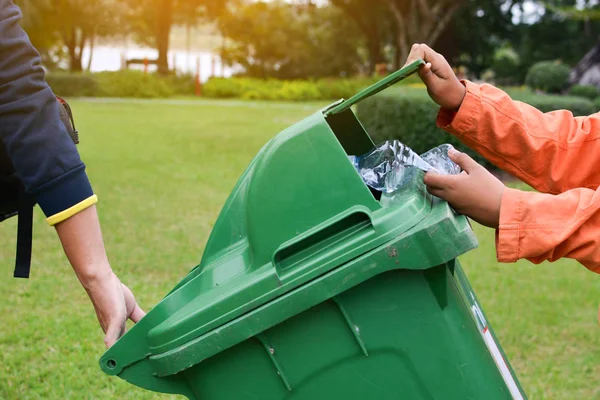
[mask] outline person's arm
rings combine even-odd
[[[56,225],[56,229],[66,254],[75,271],[77,276],[92,302],[98,319],[102,328],[106,334],[104,339],[107,347],[111,346],[124,334],[127,318],[137,323],[145,314],[138,305],[131,291],[124,285],[120,281],[111,269],[104,246],[100,225],[95,206],[91,206]]]
[[[465,98],[457,113],[441,108],[437,122],[438,126],[457,137],[460,141],[480,154],[495,165],[517,177],[541,192],[557,194],[578,187],[594,189],[600,186],[600,170],[597,166],[598,154],[600,154],[600,113],[584,117],[574,117],[570,111],[562,110],[544,113],[529,105],[512,99],[503,91],[487,84],[479,85],[467,81]]]
[[[420,73],[432,97],[441,107],[437,122],[438,126],[452,134],[469,147],[473,149],[495,165],[519,178],[541,192],[557,194],[576,187],[585,187],[594,189],[600,185],[600,169],[594,164],[600,153],[600,113],[584,117],[574,117],[571,112],[564,110],[544,113],[529,105],[512,99],[503,91],[488,84],[478,85],[467,81],[459,82],[445,58],[425,45],[416,45],[408,59],[423,58],[428,64]]]
[[[95,207],[97,198],[93,191],[76,148],[60,119],[56,97],[46,82],[39,55],[20,26],[21,13],[12,0],[0,0],[0,139],[5,146],[16,173],[28,193],[33,196],[48,219],[48,223],[56,228],[68,258],[81,282],[88,292],[94,305],[102,327],[106,333],[105,342],[109,347],[117,340],[128,317],[138,320],[143,314],[136,304],[130,291],[123,286],[112,272],[106,256]]]
[[[600,189],[576,188],[557,195],[520,191],[506,187],[502,200],[499,224],[496,236],[497,257],[500,262],[511,263],[523,258],[537,264],[547,261],[551,262],[564,258],[570,258],[576,260],[593,272],[600,273]]]
[[[526,259],[537,264],[546,261],[555,261],[561,258],[573,258],[593,272],[600,273],[600,189],[595,190],[584,188],[572,189],[559,195],[555,195],[521,191],[507,188],[488,171],[467,155],[456,151],[450,151],[449,156],[465,171],[458,175],[443,175],[432,173],[427,173],[424,180],[429,192],[447,201],[459,212],[486,226],[496,229],[496,245],[498,262],[511,263],[521,259]]]

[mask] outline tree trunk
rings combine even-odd
[[[77,52],[78,45],[77,36],[77,29],[74,27],[67,32],[62,32],[63,40],[68,50],[69,60],[69,72],[81,72],[82,70],[81,58]]]
[[[367,43],[369,55],[369,66],[370,72],[375,71],[377,64],[385,62],[384,56],[381,47],[381,42],[378,36],[374,37],[367,37]]]
[[[398,28],[396,23],[392,23],[389,32],[389,36],[384,39],[391,47],[391,52],[390,57],[391,55],[392,70],[397,70],[401,68],[399,64],[399,47],[397,42],[398,34]]]
[[[569,82],[570,84],[593,85],[600,88],[600,75],[599,70],[597,67],[600,63],[600,40],[582,59],[571,71]]]
[[[90,37],[90,53],[87,66],[86,69],[87,73],[91,71],[93,57],[95,41],[95,34],[93,31]]]
[[[169,71],[168,56],[170,33],[172,22],[172,17],[173,7],[172,0],[160,0],[159,2],[157,27],[156,38],[156,42],[158,53],[158,58],[157,63],[158,73],[162,75],[168,75]]]
[[[397,58],[396,62],[399,67],[403,65],[409,53],[408,36],[406,20],[403,14],[398,6],[394,0],[390,0],[389,3],[392,14],[396,23],[395,32],[396,30],[395,48],[396,46],[396,56]]]
[[[77,69],[76,72],[82,72],[83,70],[83,51],[85,47],[87,40],[87,34],[86,32],[82,30],[78,36],[79,41],[76,40],[77,45],[76,43],[75,53]]]
[[[432,28],[428,34],[427,39],[432,45],[436,45],[435,44],[439,38],[439,36],[444,30],[452,19],[456,12],[461,6],[459,2],[458,4],[454,4],[449,7],[445,14],[438,20],[437,24],[431,24]]]
[[[396,24],[396,36],[397,60],[398,66],[403,66],[409,54],[412,44],[417,43],[424,43],[433,47],[448,24],[458,9],[464,5],[464,0],[447,1],[441,0],[411,0],[409,5],[406,1],[392,0],[388,0],[389,8]]]

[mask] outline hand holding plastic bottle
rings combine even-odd
[[[469,217],[483,225],[494,228],[498,228],[500,217],[500,210],[503,193],[505,188],[504,184],[483,167],[466,154],[451,148],[448,152],[450,159],[459,165],[464,170],[458,175],[444,175],[430,172],[425,175],[424,182],[429,192],[433,195],[448,201],[456,211]]]

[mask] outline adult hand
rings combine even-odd
[[[426,86],[429,94],[433,101],[445,109],[454,110],[458,110],[466,94],[466,88],[456,76],[450,65],[443,56],[424,44],[414,44],[408,57],[405,66],[419,59],[423,59],[426,64],[419,70],[418,74]]]
[[[434,195],[447,201],[456,211],[469,217],[483,225],[493,228],[497,228],[499,224],[501,203],[505,187],[501,181],[467,155],[452,148],[449,152],[449,157],[463,169],[463,173],[456,175],[443,175],[431,172],[425,175],[424,182],[429,192]]]
[[[104,342],[108,349],[126,332],[126,322],[130,318],[135,324],[146,314],[137,303],[132,292],[128,287],[121,283],[117,276],[112,272],[106,277],[99,281],[89,282],[83,284],[93,304],[99,322],[105,334]]]

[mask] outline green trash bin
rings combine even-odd
[[[347,156],[368,152],[374,145],[350,106],[415,72],[422,63],[420,59],[348,100],[337,102],[277,134],[256,156],[238,182],[216,222],[201,261],[170,293],[99,359],[104,372],[151,391],[179,394],[195,400],[288,399],[300,400],[403,399],[522,399],[526,397],[497,341],[456,258],[478,245],[466,218],[455,213],[448,204],[427,194],[420,171],[392,200],[368,189]]]

